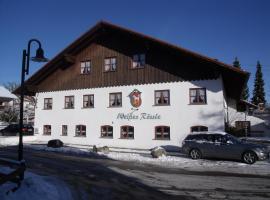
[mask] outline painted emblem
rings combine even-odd
[[[140,106],[142,102],[141,96],[141,92],[139,90],[135,89],[129,94],[129,96],[131,105],[136,108],[140,107]]]

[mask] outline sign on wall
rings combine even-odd
[[[135,89],[127,96],[130,98],[130,103],[133,107],[131,109],[132,111],[128,113],[118,113],[116,119],[123,120],[129,120],[127,121],[136,120],[156,120],[161,119],[161,118],[160,114],[156,113],[153,114],[144,112],[138,113],[139,109],[137,109],[141,106],[142,102],[141,93],[139,90]]]

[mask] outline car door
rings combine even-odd
[[[239,159],[239,149],[237,145],[234,141],[229,139],[226,135],[216,134],[215,135],[215,156],[216,158],[225,159]]]
[[[202,134],[202,141],[200,145],[200,150],[202,153],[203,157],[213,157],[214,152],[215,150],[214,151],[214,146],[213,139],[214,139],[212,134]]]

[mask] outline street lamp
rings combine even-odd
[[[39,46],[37,50],[36,51],[36,56],[31,58],[32,61],[37,62],[46,62],[49,60],[48,59],[44,57],[44,52],[42,48],[41,49],[41,44],[39,40],[35,39],[30,39],[28,43],[28,46],[26,51],[24,48],[23,53],[22,66],[21,77],[20,96],[20,112],[19,131],[19,137],[18,156],[18,160],[21,161],[23,160],[23,115],[24,96],[25,88],[24,82],[25,80],[25,74],[28,75],[29,73],[30,52],[31,43],[34,42],[38,43]],[[22,179],[24,178],[22,174],[21,180]]]

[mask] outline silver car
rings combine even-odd
[[[184,152],[188,154],[192,159],[209,158],[213,158],[233,160],[240,160],[248,164],[252,164],[259,160],[264,160],[268,158],[268,153],[266,147],[262,145],[249,143],[242,141],[231,135],[227,133],[223,132],[195,132],[197,133],[192,133],[187,136],[184,140],[182,144],[182,148]]]

